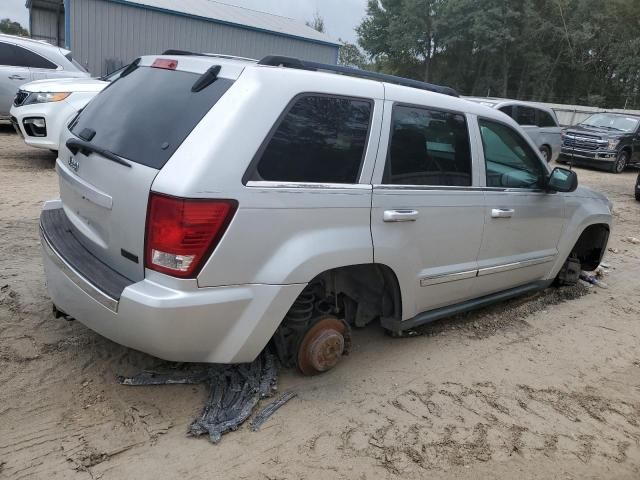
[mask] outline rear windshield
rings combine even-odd
[[[202,75],[186,72],[147,67],[141,67],[112,83],[89,103],[71,125],[71,131],[78,137],[86,129],[96,132],[91,143],[129,160],[156,169],[161,169],[193,129],[233,84],[232,80],[218,78],[215,82],[198,92],[192,92],[192,86]]]

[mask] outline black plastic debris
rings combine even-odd
[[[201,415],[190,425],[188,434],[194,436],[207,434],[213,443],[218,443],[224,433],[235,430],[248,419],[261,398],[271,397],[276,388],[278,369],[276,357],[269,352],[264,352],[253,362],[249,364],[225,365],[212,365],[208,366],[183,364],[177,367],[163,370],[145,371],[132,377],[119,377],[119,382],[124,385],[137,386],[147,385],[192,384],[208,383],[210,387],[209,394]],[[278,406],[261,421],[260,425],[276,410],[290,398]]]
[[[266,420],[270,417],[280,408],[286,403],[297,395],[293,392],[287,392],[268,405],[254,417],[250,423],[250,429],[255,432],[259,430]]]

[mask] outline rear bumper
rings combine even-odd
[[[102,291],[70,265],[50,241],[46,231],[41,229],[44,266],[48,291],[57,308],[112,341],[166,360],[185,362],[234,363],[251,362],[268,342],[291,305],[305,285],[245,285],[210,288],[191,287],[184,289],[167,286],[149,279],[134,283],[125,288],[118,300]]]

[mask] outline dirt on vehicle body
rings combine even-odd
[[[636,478],[640,475],[639,302],[636,291],[640,276],[640,246],[623,240],[640,236],[640,210],[629,188],[638,172],[630,171],[617,176],[577,168],[581,183],[606,193],[614,203],[615,222],[605,262],[609,264],[608,289],[551,290],[431,325],[414,338],[392,339],[373,326],[359,330],[349,362],[320,377],[304,378],[294,371],[282,371],[280,391],[293,390],[299,394],[254,433],[247,424],[215,446],[205,440],[186,438],[185,432],[208,395],[207,386],[175,385],[134,388],[118,385],[116,375],[133,375],[157,360],[104,339],[78,323],[53,318],[44,283],[38,237],[38,216],[43,201],[58,195],[52,155],[27,148],[8,126],[0,125],[0,170],[4,186],[0,191],[0,401],[0,478],[204,478],[363,479],[386,478]]]

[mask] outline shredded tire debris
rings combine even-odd
[[[249,417],[261,398],[271,397],[276,389],[278,370],[276,356],[269,352],[264,352],[251,364],[196,366],[185,365],[165,371],[144,371],[132,377],[118,377],[119,383],[130,386],[181,384],[198,384],[207,383],[211,387],[201,415],[189,426],[188,435],[197,436],[208,434],[211,443],[218,443],[224,433],[237,430]],[[296,395],[292,393],[287,393],[264,409],[251,424],[254,431],[282,405]],[[258,427],[254,430],[253,425],[257,420]]]
[[[297,395],[295,392],[287,392],[271,403],[258,413],[253,419],[250,423],[250,427],[251,431],[258,431],[268,418],[270,418],[276,411],[293,398]]]

